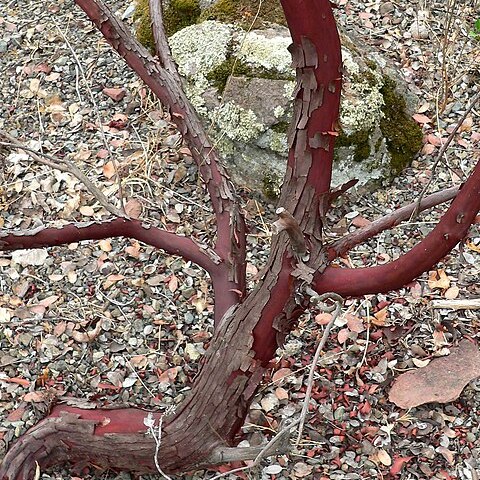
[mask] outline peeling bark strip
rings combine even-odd
[[[295,185],[295,190],[284,185],[280,204],[285,206],[288,211],[293,212],[297,220],[301,221],[294,210],[305,185],[311,185],[317,195],[329,191],[331,177],[335,131],[339,113],[341,78],[341,48],[335,21],[329,2],[324,0],[300,2],[281,0],[292,36],[293,42],[289,49],[292,55],[292,64],[296,68],[297,84],[294,93],[294,115],[289,131],[289,139],[290,151],[288,165],[291,169],[290,177]],[[290,204],[284,202],[293,194]],[[336,88],[330,89],[331,84]]]
[[[303,258],[307,253],[307,249],[304,236],[296,219],[287,211],[282,206],[275,211],[280,218],[272,225],[275,234],[278,234],[283,231],[287,232],[294,252],[299,259]]]

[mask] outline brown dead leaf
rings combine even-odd
[[[112,249],[112,247],[110,239],[103,239],[99,241],[99,246],[102,251],[106,252],[110,252]]]
[[[288,391],[281,387],[278,387],[275,391],[275,396],[276,396],[278,400],[287,400],[289,397]]]
[[[292,374],[292,373],[291,369],[287,368],[281,368],[275,372],[272,377],[272,381],[275,382],[279,382],[280,385],[282,381],[286,380],[287,377]]]
[[[436,447],[436,451],[441,454],[450,465],[454,465],[454,452],[453,452],[446,447],[442,446]]]
[[[477,252],[475,253],[480,253],[480,246],[479,246],[468,240],[466,243],[467,247],[471,250]]]
[[[39,302],[40,305],[42,305],[47,308],[51,305],[55,303],[58,299],[59,297],[56,295],[52,295],[50,296],[45,298],[40,301]]]
[[[444,297],[447,299],[452,300],[458,297],[459,293],[459,288],[456,286],[452,286],[446,290],[444,294]]]
[[[179,367],[173,367],[168,369],[161,374],[159,376],[159,382],[164,384],[168,384],[172,383],[175,379],[178,373],[179,369]]]
[[[425,155],[429,155],[431,154],[436,150],[436,146],[429,143],[426,143],[423,147],[421,153]]]
[[[142,203],[138,200],[134,198],[131,198],[126,202],[125,207],[125,211],[128,216],[134,219],[138,219],[141,216],[143,208]]]
[[[443,269],[440,269],[435,271],[431,271],[429,274],[428,284],[430,289],[438,288],[444,290],[450,287],[450,280]]]
[[[473,124],[473,118],[471,114],[469,115],[468,115],[460,126],[458,130],[458,132],[470,132],[472,128]]]
[[[352,314],[346,313],[345,317],[347,320],[347,325],[349,329],[353,332],[360,333],[364,331],[365,327],[362,319]]]
[[[125,277],[123,275],[117,274],[111,274],[113,275],[109,275],[103,284],[103,288],[106,289],[110,288],[110,287],[118,281],[123,280]]]
[[[338,331],[337,338],[338,342],[341,344],[345,343],[349,337],[350,333],[350,331],[348,328],[344,328]]]
[[[168,289],[173,293],[177,290],[178,286],[178,279],[175,275],[171,275],[171,276],[168,282]]]
[[[80,161],[84,161],[88,160],[91,156],[92,152],[89,149],[85,148],[81,148],[79,151],[74,154],[73,158],[76,160]]]
[[[386,322],[386,320],[388,317],[388,307],[385,307],[380,310],[374,314],[374,315],[371,319],[371,323],[377,326],[385,326]]]
[[[108,161],[103,167],[102,172],[103,170],[103,174],[107,179],[111,179],[116,173],[116,167],[113,162],[114,161]],[[107,154],[108,156],[108,151],[104,150]],[[100,152],[98,152],[97,155],[98,156]]]
[[[81,207],[80,206],[79,210],[82,215],[89,216],[93,216],[94,214],[94,209],[90,206],[85,205]]]
[[[24,395],[23,400],[26,402],[37,403],[45,401],[47,397],[44,392],[38,391],[32,391]]]
[[[332,315],[329,313],[324,312],[317,314],[315,317],[315,322],[320,325],[326,325],[331,321]]]
[[[443,143],[443,139],[433,134],[428,134],[426,138],[428,143],[429,143],[435,146],[441,146]]]
[[[480,376],[480,351],[476,344],[468,340],[462,340],[458,346],[451,349],[450,355],[433,359],[426,367],[401,374],[395,381],[390,391],[389,400],[401,408],[412,408],[430,402],[448,403],[457,399],[466,385],[472,380]]]
[[[419,113],[417,113],[412,116],[415,121],[420,124],[422,124],[431,123],[432,121],[429,117],[423,114]]]
[[[55,325],[53,332],[56,337],[58,337],[62,335],[65,332],[66,328],[66,323],[65,321],[61,321],[61,322]]]
[[[352,219],[352,225],[358,228],[364,227],[370,224],[372,222],[360,215],[358,215]]]
[[[77,342],[81,343],[85,343],[90,342],[97,338],[101,331],[102,325],[102,320],[99,320],[96,325],[95,328],[87,332],[79,332],[75,330],[71,332],[71,335],[73,339]]]
[[[129,255],[134,258],[139,258],[140,254],[140,246],[138,242],[136,242],[133,244],[125,248],[125,252]]]

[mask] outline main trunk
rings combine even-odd
[[[254,351],[254,329],[262,324],[271,325],[287,306],[292,295],[291,261],[285,241],[276,241],[274,254],[263,279],[243,303],[227,313],[213,338],[209,349],[203,360],[204,364],[188,398],[179,406],[176,412],[164,419],[158,461],[164,472],[182,472],[224,462],[223,450],[231,446],[244,420],[249,405],[261,380],[267,358]],[[156,470],[154,458],[155,443],[152,437],[146,434],[147,427],[143,424],[148,412],[137,409],[91,410],[65,405],[56,405],[48,418],[41,422],[24,435],[7,454],[0,470],[3,480],[25,480],[33,477],[36,461],[42,468],[69,461],[80,467],[90,464],[108,468],[141,472],[152,472]],[[274,352],[276,345],[275,336],[271,335],[268,351]],[[158,421],[160,413],[153,416]]]

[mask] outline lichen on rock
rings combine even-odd
[[[206,78],[207,74],[224,62],[229,54],[234,30],[233,26],[214,21],[207,21],[200,24],[187,27],[176,33],[170,37],[169,42],[172,54],[178,66],[179,73],[189,79],[196,80],[198,76],[202,76]]]
[[[210,118],[215,126],[230,140],[244,142],[249,142],[256,138],[265,127],[259,122],[257,117],[252,110],[245,109],[231,102],[225,102],[213,111]]]
[[[383,86],[383,81],[382,77],[379,73],[365,65],[361,68],[360,64],[354,60],[351,52],[347,49],[343,47],[342,54],[344,74],[343,94],[340,115],[340,123],[347,135],[351,135],[359,131],[367,131],[377,125],[383,116],[384,99],[381,90]]]
[[[246,64],[255,67],[272,71],[273,70],[280,74],[288,74],[292,77],[291,58],[290,54],[287,49],[291,42],[290,38],[283,35],[279,36],[275,29],[268,29],[270,30],[253,31],[246,33],[243,38],[239,41],[235,55]]]

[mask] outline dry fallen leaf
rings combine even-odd
[[[279,382],[279,385],[283,383],[280,383],[288,378],[287,377],[291,375],[292,373],[291,369],[287,368],[281,368],[275,372],[272,377],[272,381],[275,382]]]
[[[466,244],[469,249],[478,253],[480,253],[480,246],[473,243],[474,242],[468,241],[467,240]]]
[[[440,269],[435,271],[431,271],[429,274],[428,284],[430,289],[434,289],[437,288],[445,290],[445,289],[449,288],[450,284],[450,280],[443,269]]]
[[[283,400],[287,400],[289,397],[288,391],[281,387],[278,387],[275,391],[275,395],[280,401]]]
[[[141,215],[143,208],[142,204],[139,200],[132,198],[127,201],[125,205],[125,211],[128,216],[134,219],[138,219]]]
[[[337,338],[338,342],[341,344],[345,343],[349,337],[350,333],[350,331],[348,328],[344,328],[338,331]]]
[[[420,124],[422,124],[431,123],[432,121],[429,117],[423,114],[419,113],[417,113],[412,116],[414,120]]]
[[[116,168],[113,162],[114,161],[108,161],[103,167],[102,172],[103,170],[103,174],[107,179],[111,179],[116,173]],[[108,155],[108,151],[106,151],[107,153]],[[97,155],[98,157],[98,152]]]
[[[112,249],[112,247],[110,239],[103,239],[99,241],[99,246],[102,251],[106,252],[110,252]]]
[[[377,326],[385,326],[387,317],[388,317],[388,307],[385,307],[380,310],[374,314],[374,316],[370,319],[373,324]]]
[[[457,399],[466,385],[472,380],[480,376],[480,351],[476,344],[468,340],[462,340],[458,346],[451,349],[450,355],[434,359],[425,367],[401,374],[395,381],[390,391],[389,400],[401,408],[410,408],[430,402],[446,403]]]
[[[75,330],[71,332],[71,337],[77,342],[81,343],[85,343],[90,342],[97,338],[101,331],[102,325],[102,320],[99,320],[96,325],[95,328],[87,332],[79,332]]]
[[[168,384],[172,383],[175,379],[178,373],[179,369],[179,367],[173,367],[168,369],[161,374],[160,374],[158,379],[160,384]]]
[[[125,277],[123,275],[119,274],[111,274],[113,275],[109,275],[103,284],[103,288],[106,289],[110,288],[110,287],[118,281],[123,280]]]
[[[445,291],[444,296],[446,299],[451,300],[452,300],[458,297],[459,293],[459,288],[456,286],[452,286]]]
[[[89,216],[93,216],[94,214],[94,209],[90,206],[85,205],[85,206],[80,207],[80,209],[79,210],[82,215]]]

